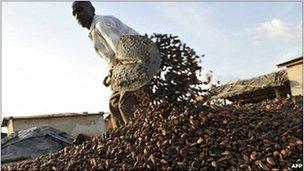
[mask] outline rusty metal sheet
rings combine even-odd
[[[157,47],[153,42],[153,41],[148,38],[144,36],[136,35],[127,35],[121,37],[118,43],[117,50],[117,54],[116,58],[119,63],[113,67],[112,75],[111,80],[111,86],[112,90],[117,91],[133,91],[138,89],[144,85],[154,77],[158,71],[160,67],[161,61],[161,56]]]

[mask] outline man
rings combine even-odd
[[[92,4],[88,1],[75,1],[72,5],[73,15],[81,26],[89,30],[89,38],[93,41],[94,48],[98,55],[106,61],[110,69],[110,73],[104,80],[104,85],[108,87],[111,83],[111,69],[120,62],[116,59],[115,55],[117,50],[117,45],[119,40],[121,36],[126,35],[139,35],[136,31],[126,25],[116,18],[112,16],[103,16],[95,15],[95,10]],[[133,117],[134,107],[137,102],[137,98],[132,92],[128,92],[114,91],[111,96],[109,104],[111,113],[111,119],[113,128],[116,128],[128,123],[129,119]]]

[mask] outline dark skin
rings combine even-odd
[[[81,3],[76,3],[72,5],[73,13],[73,15],[81,26],[86,28],[89,29],[90,29],[91,24],[95,15],[95,11],[93,7],[89,4],[87,3],[83,3],[79,2]]]
[[[91,24],[95,15],[95,10],[93,6],[88,2],[80,2],[75,1],[72,5],[72,10],[73,15],[81,26],[86,28],[89,29],[90,29]],[[103,84],[108,87],[110,85],[111,79],[111,72],[110,70],[110,74],[104,79]],[[115,60],[113,63],[118,64],[122,62],[122,61]],[[126,61],[126,63],[135,63],[132,61]]]
[[[73,15],[81,26],[84,27],[88,29],[90,29],[91,24],[93,19],[95,15],[95,11],[93,7],[89,4],[88,3],[84,3],[80,2],[81,3],[75,2],[74,2],[72,6],[73,12],[72,10]],[[110,80],[111,82],[110,76],[108,76],[104,79],[103,84],[108,87],[110,84]],[[111,76],[111,73],[110,74]]]

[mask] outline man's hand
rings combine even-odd
[[[111,83],[112,70],[112,68],[109,72],[108,76],[105,77],[103,81],[103,83],[107,88]]]
[[[111,77],[109,75],[105,77],[103,81],[103,83],[107,88],[111,83]]]

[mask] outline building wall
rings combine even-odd
[[[66,132],[71,135],[75,138],[80,133],[91,136],[96,136],[100,135],[107,130],[104,120],[102,115],[87,115],[83,116],[61,117],[40,118],[28,119],[23,119],[13,120],[13,131],[9,129],[8,130],[8,134],[14,133],[12,132],[14,131],[18,131],[26,129],[33,127],[46,126],[50,126],[52,127],[60,130]],[[9,128],[11,123],[11,121],[8,126]]]
[[[303,63],[299,63],[291,66],[287,66],[287,69],[288,77],[290,81],[291,92],[293,96],[298,95],[303,95],[303,79],[302,81],[303,75]]]

